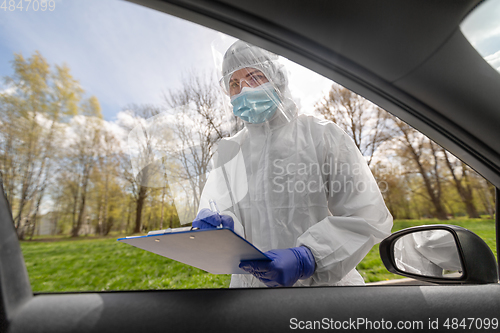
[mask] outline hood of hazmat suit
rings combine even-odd
[[[269,130],[268,122],[263,122],[261,116],[258,121],[253,121],[251,117],[246,116],[246,110],[253,108],[256,113],[259,113],[265,103],[256,104],[256,101],[248,96],[255,96],[259,98],[264,99],[267,104],[274,104],[276,111],[270,114],[269,120],[283,124],[292,120],[297,116],[296,107],[291,97],[288,87],[288,79],[286,70],[281,60],[277,55],[242,41],[237,41],[226,51],[223,57],[221,66],[222,76],[220,80],[220,84],[223,90],[231,99],[233,114],[243,121],[245,126],[251,126],[254,124],[261,125]],[[255,81],[259,74],[263,75],[265,83],[261,82],[256,83]]]
[[[225,54],[221,84],[228,88],[231,73],[246,67],[256,68],[263,72],[279,93],[282,103],[274,117],[262,123],[245,123],[245,127],[233,137],[221,141],[213,160],[213,166],[202,194],[199,209],[209,208],[209,199],[215,200],[223,214],[231,215],[235,221],[235,230],[241,230],[240,234],[262,251],[306,246],[313,253],[316,263],[316,270],[310,278],[297,281],[294,286],[358,285],[365,283],[355,268],[374,245],[390,234],[392,226],[392,217],[385,205],[377,184],[365,160],[350,137],[335,124],[312,116],[298,115],[296,106],[288,94],[286,77],[274,54],[238,40]],[[232,278],[230,287],[266,287],[257,278],[248,274],[235,274]]]

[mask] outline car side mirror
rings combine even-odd
[[[384,264],[389,271],[396,274],[420,280],[441,284],[445,283],[462,284],[498,283],[498,270],[496,260],[492,252],[486,243],[474,233],[462,227],[451,225],[427,225],[404,229],[393,234],[382,241],[379,248],[381,257]]]

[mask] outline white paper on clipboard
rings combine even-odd
[[[122,238],[117,240],[122,242],[198,268],[213,274],[248,274],[239,268],[240,261],[245,260],[271,260],[250,243],[235,233],[231,229],[221,228],[219,229],[209,229],[175,232],[169,232],[162,234],[152,234],[145,236],[141,236]]]

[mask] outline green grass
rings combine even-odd
[[[95,239],[93,240],[60,240],[49,242],[22,242],[21,246],[28,271],[33,291],[38,292],[83,291],[132,290],[172,289],[209,288],[225,288],[229,286],[230,275],[214,275],[195,268],[131,246],[112,239]]]
[[[33,291],[38,292],[89,291],[122,290],[188,289],[197,288],[228,288],[230,280],[230,275],[214,275],[143,250],[116,241],[116,238],[94,239],[81,238],[76,240],[60,237],[51,241],[40,240],[20,242],[28,271]],[[381,261],[377,244],[357,267],[366,282],[389,280],[402,277],[387,271]],[[474,232],[485,240],[495,254],[495,238],[494,221],[485,219],[469,220],[458,220],[446,221],[446,224],[453,224],[462,226]],[[393,232],[412,226],[440,223],[436,220],[401,220],[394,223]]]

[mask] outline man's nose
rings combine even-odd
[[[240,80],[240,89],[241,89],[246,86],[246,87],[250,87],[250,86],[247,82],[246,80],[242,80],[241,82]]]
[[[238,90],[233,92],[235,93],[232,93],[232,95],[236,95],[240,93],[241,93],[242,89],[245,87],[250,87],[248,83],[245,80],[241,80],[239,85],[237,89],[235,90]]]

